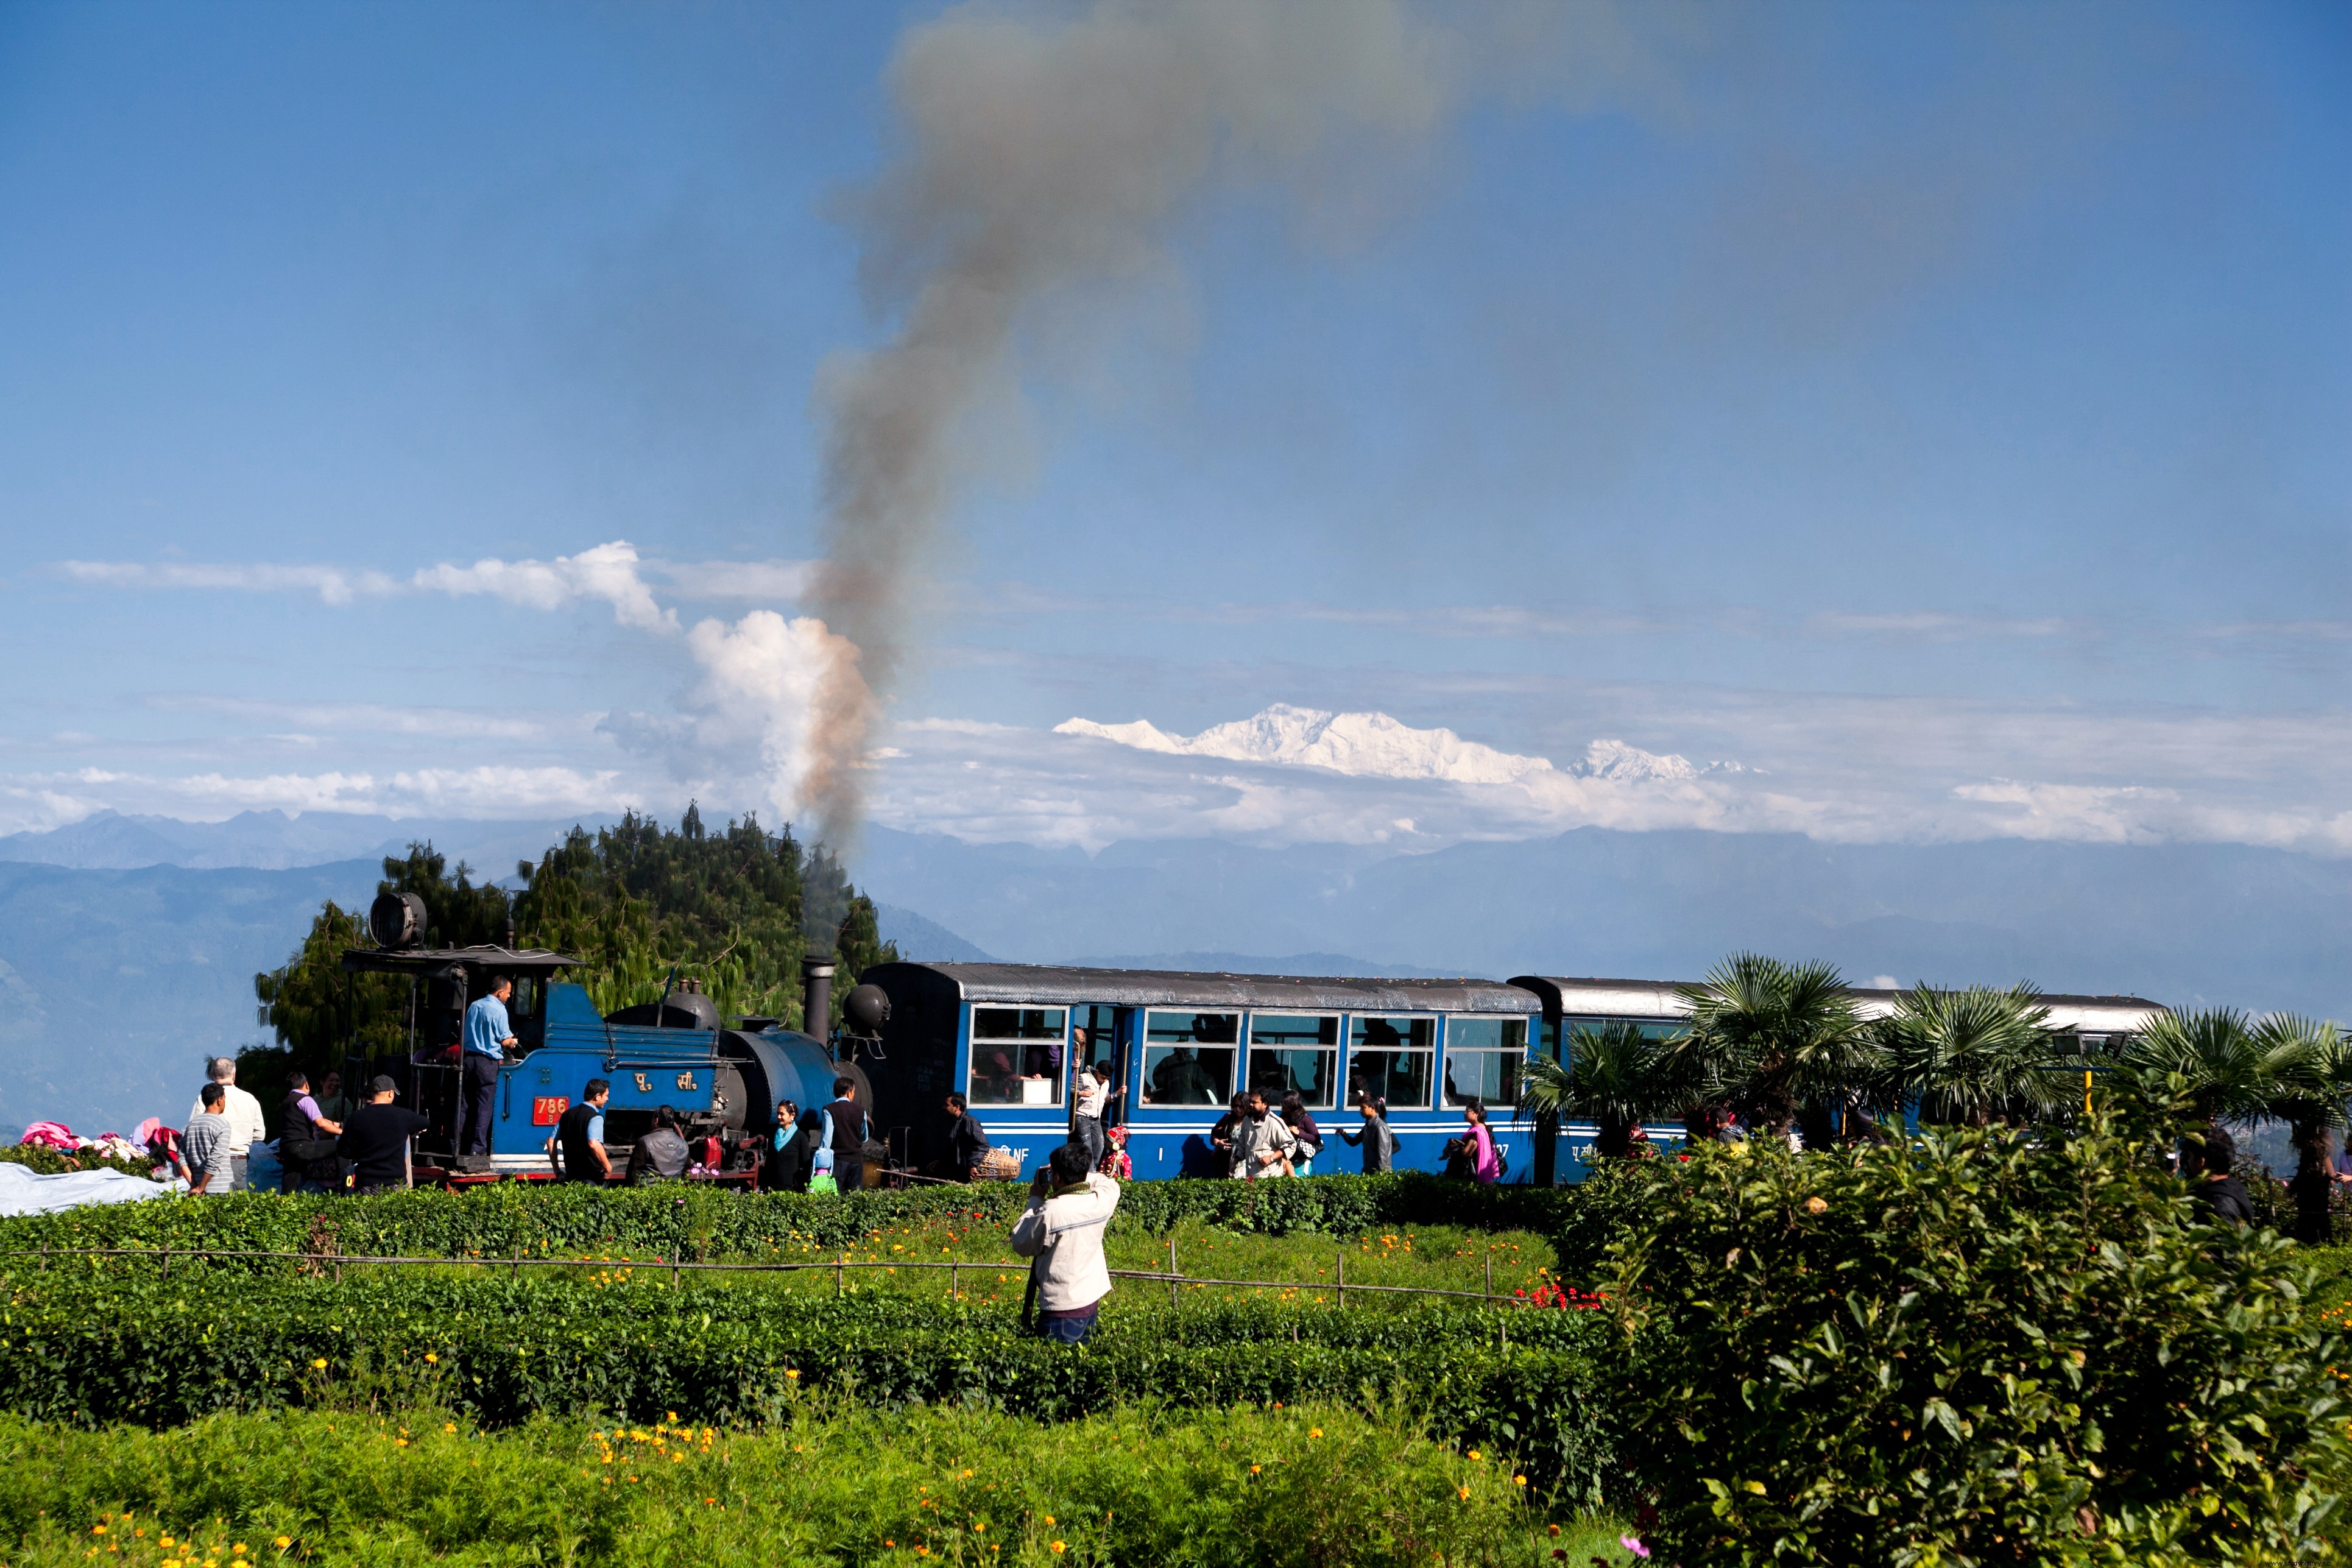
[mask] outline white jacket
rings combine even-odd
[[[1107,1224],[1118,1204],[1120,1184],[1110,1177],[1096,1172],[1087,1177],[1087,1190],[1034,1199],[1013,1227],[1010,1245],[1016,1256],[1044,1258],[1035,1270],[1039,1283],[1041,1309],[1049,1311],[1076,1310],[1094,1304],[1113,1289],[1102,1249]]]
[[[225,1101],[219,1112],[228,1122],[230,1131],[227,1151],[231,1157],[248,1156],[252,1144],[265,1141],[266,1135],[262,1108],[257,1098],[234,1084],[224,1085]],[[188,1112],[189,1121],[205,1112],[200,1095]]]
[[[1244,1118],[1234,1129],[1230,1174],[1238,1179],[1257,1179],[1282,1174],[1278,1164],[1269,1167],[1257,1158],[1264,1152],[1276,1151],[1296,1158],[1299,1143],[1296,1134],[1276,1110],[1269,1110],[1262,1119]]]

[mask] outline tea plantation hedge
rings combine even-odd
[[[164,1199],[0,1220],[0,1252],[105,1247],[337,1252],[346,1256],[470,1257],[577,1256],[593,1252],[691,1260],[754,1259],[808,1246],[847,1247],[879,1228],[947,1219],[1010,1226],[1028,1198],[1027,1184],[992,1184],[818,1196],[784,1193],[751,1194],[695,1184],[604,1188],[509,1183],[454,1193],[427,1189],[361,1197],[257,1194],[196,1199]],[[1609,1226],[1606,1183],[1578,1188],[1487,1187],[1413,1172],[1375,1176],[1322,1176],[1275,1182],[1175,1181],[1127,1183],[1114,1226],[1118,1232],[1159,1234],[1187,1219],[1271,1236],[1307,1230],[1342,1236],[1400,1226],[1444,1224],[1486,1230],[1521,1229],[1573,1240],[1562,1252],[1596,1258]]]
[[[1260,1304],[1203,1305],[1126,1324],[1115,1310],[1076,1352],[1024,1336],[1006,1309],[874,1298],[807,1300],[740,1283],[614,1282],[481,1278],[252,1279],[189,1269],[169,1278],[82,1267],[12,1270],[0,1316],[0,1405],[40,1419],[163,1426],[217,1411],[319,1404],[446,1405],[490,1425],[514,1424],[538,1411],[739,1424],[772,1419],[795,1401],[831,1397],[875,1407],[956,1403],[1058,1420],[1141,1400],[1192,1409],[1324,1400],[1370,1408],[1397,1405],[1427,1419],[1433,1432],[1516,1453],[1530,1479],[1582,1506],[1600,1502],[1613,1442],[1601,1414],[1616,1406],[1604,1375],[1612,1331],[1591,1312],[1355,1312]]]

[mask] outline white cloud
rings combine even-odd
[[[463,567],[445,563],[418,571],[413,580],[416,588],[455,595],[488,595],[533,608],[552,611],[582,599],[609,603],[620,625],[654,633],[676,631],[678,624],[675,611],[659,607],[639,573],[640,559],[633,544],[616,540],[550,561],[483,559]]]
[[[147,563],[64,561],[54,568],[73,580],[119,587],[253,592],[315,592],[328,605],[344,605],[362,595],[379,596],[399,592],[403,584],[382,573],[317,565],[255,563]]]
[[[700,602],[750,601],[792,603],[805,595],[816,563],[806,561],[773,559],[755,562],[715,561],[694,563],[646,562],[645,570],[665,580],[677,598]]]
[[[265,722],[299,726],[305,731],[520,741],[540,739],[557,727],[585,732],[593,728],[593,716],[568,716],[568,721],[497,711],[442,707],[390,705],[372,703],[299,703],[236,699],[202,694],[169,693],[147,698],[142,705],[163,711],[215,713]]]
[[[1865,635],[1893,639],[1948,642],[2000,638],[2046,638],[2084,629],[2080,624],[2062,617],[2004,618],[1971,616],[1937,612],[1911,611],[1878,613],[1826,613],[1811,616],[1806,623],[1808,630],[1822,635]]]
[[[394,817],[430,816],[496,820],[574,813],[610,813],[646,805],[646,796],[625,783],[618,771],[492,765],[403,770],[382,774],[361,770],[238,776],[217,772],[173,776],[86,769],[57,778],[0,780],[0,819],[20,828],[47,828],[80,819],[101,808],[208,820],[247,810],[380,815]]]
[[[61,562],[53,568],[72,580],[120,587],[269,593],[316,593],[327,605],[347,605],[362,596],[379,597],[406,592],[432,592],[457,595],[487,595],[532,608],[552,611],[580,601],[609,603],[620,625],[655,633],[677,630],[676,612],[660,607],[640,572],[641,557],[627,541],[614,541],[549,561],[485,558],[463,566],[445,563],[418,570],[404,581],[380,572],[303,564]],[[751,563],[741,581],[767,585],[783,580],[773,568],[790,563]]]

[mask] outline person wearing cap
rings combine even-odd
[[[380,1075],[373,1079],[365,1102],[352,1111],[337,1143],[340,1156],[353,1163],[351,1184],[362,1194],[407,1187],[410,1184],[409,1141],[429,1124],[425,1116],[394,1104],[397,1086],[389,1076]]]

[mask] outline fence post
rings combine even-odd
[[[1177,1264],[1176,1242],[1171,1235],[1168,1244],[1168,1265],[1170,1298],[1171,1309],[1178,1305]]]
[[[522,1253],[521,1242],[518,1239],[513,1246],[512,1251],[513,1262],[510,1268],[510,1278],[520,1279],[520,1263]]]
[[[1493,1294],[1491,1242],[1485,1258],[1485,1295],[1490,1303]]]
[[[167,1247],[162,1250],[160,1271],[162,1278],[168,1279],[171,1260],[171,1248]]]
[[[845,1254],[837,1254],[836,1266],[836,1298],[840,1300],[845,1293]]]
[[[678,1288],[680,1279],[680,1271],[677,1256],[673,1255],[670,1259],[671,1272],[672,1277],[671,1283],[674,1291]]]
[[[1337,1275],[1337,1306],[1344,1310],[1345,1300],[1345,1249],[1342,1246],[1336,1253]]]
[[[960,1265],[952,1260],[950,1266],[950,1296],[951,1301],[960,1300]]]

